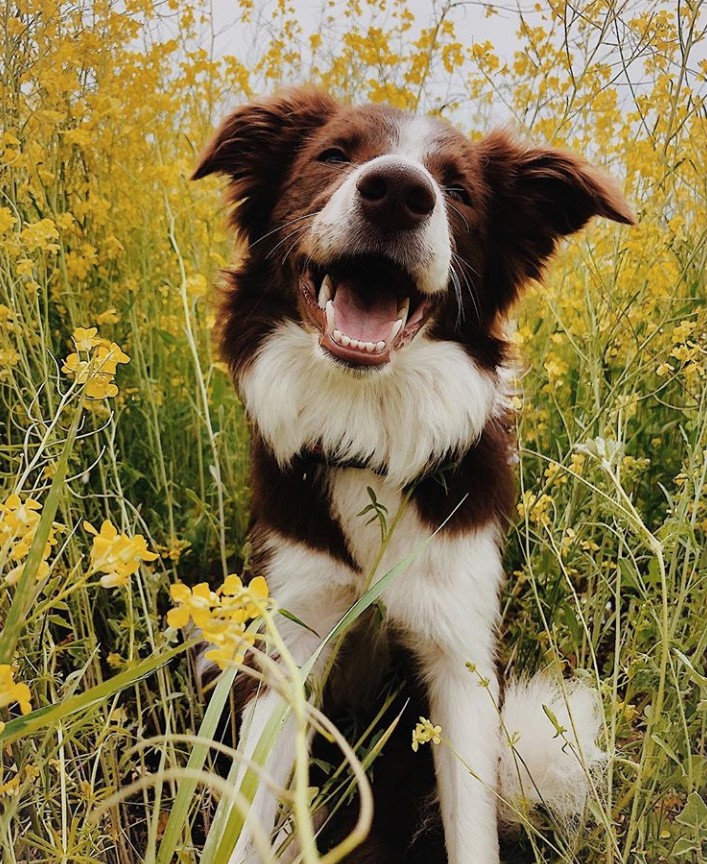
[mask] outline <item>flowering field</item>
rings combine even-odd
[[[584,823],[567,827],[542,817],[517,837],[523,861],[697,863],[707,845],[707,553],[707,307],[707,145],[705,21],[700,2],[551,1],[520,11],[439,1],[416,18],[402,0],[330,0],[308,24],[292,2],[234,2],[231,54],[204,4],[190,2],[6,0],[0,13],[0,766],[0,859],[4,862],[224,862],[241,825],[238,796],[214,769],[210,741],[236,671],[232,662],[255,641],[253,617],[264,619],[266,639],[279,645],[264,581],[244,590],[237,576],[247,555],[247,430],[227,373],[212,349],[210,287],[231,256],[216,182],[189,183],[197,152],[227,107],[306,77],[342,97],[443,114],[476,137],[496,121],[510,122],[527,138],[580,151],[618,177],[638,219],[632,230],[598,223],[562,249],[544,287],[532,286],[518,315],[515,332],[524,371],[519,382],[519,505],[506,560],[510,577],[504,599],[503,658],[509,670],[532,672],[551,665],[599,687],[605,712],[604,747],[614,755],[593,788]],[[190,620],[203,628],[224,673],[206,710],[187,652]],[[366,800],[366,774],[380,729],[353,748],[339,740],[346,781],[323,791],[339,795],[354,781]],[[475,36],[475,24],[501,15],[516,42],[508,51]],[[314,809],[305,771],[295,776],[292,806],[300,829]],[[285,687],[304,740],[303,673],[292,667]],[[445,747],[444,731],[421,725],[414,742]],[[313,844],[304,843],[305,861],[320,861]]]

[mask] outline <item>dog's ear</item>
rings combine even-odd
[[[489,191],[489,230],[495,264],[491,262],[495,278],[490,287],[502,309],[510,304],[525,281],[539,278],[559,239],[579,230],[595,215],[626,224],[634,224],[634,218],[624,198],[610,178],[581,158],[563,150],[548,148],[528,148],[518,143],[505,130],[491,134],[480,142],[482,165]]]
[[[257,232],[266,224],[296,152],[311,133],[326,122],[337,110],[338,104],[329,94],[314,87],[305,86],[284,91],[271,97],[256,101],[238,108],[225,119],[205,149],[191,178],[195,180],[220,172],[229,178],[229,196],[232,203],[239,205],[233,221],[250,232]]]

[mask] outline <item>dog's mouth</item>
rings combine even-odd
[[[327,352],[350,365],[361,366],[380,366],[389,362],[393,352],[406,346],[419,331],[432,310],[432,301],[417,290],[414,277],[392,261],[382,256],[368,255],[340,258],[325,267],[308,262],[301,272],[300,287],[307,316],[320,333],[320,344]]]

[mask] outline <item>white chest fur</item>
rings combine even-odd
[[[496,402],[496,374],[480,371],[458,343],[429,341],[422,333],[403,351],[396,354],[386,370],[359,374],[344,368],[321,350],[316,336],[293,322],[282,323],[267,339],[251,367],[240,377],[240,389],[247,409],[280,464],[287,464],[300,450],[319,445],[330,460],[365,460],[377,470],[385,470],[392,481],[402,486],[421,474],[431,459],[442,458],[466,448],[478,439]]]
[[[332,471],[330,485],[332,510],[339,520],[351,552],[363,570],[362,582],[376,581],[409,556],[415,556],[385,592],[383,598],[392,622],[411,634],[458,651],[467,659],[486,664],[488,651],[492,651],[493,629],[498,613],[498,592],[503,577],[500,548],[501,532],[495,523],[474,531],[452,536],[440,533],[425,545],[432,532],[418,517],[413,503],[405,503],[399,487],[371,472],[358,469],[343,468]],[[370,573],[381,550],[381,524],[370,509],[364,516],[358,514],[373,501],[367,489],[371,489],[378,504],[383,506],[388,530],[396,523],[374,574]],[[480,651],[484,657],[471,657],[470,652]],[[489,634],[481,640],[483,644],[477,644],[480,633]]]

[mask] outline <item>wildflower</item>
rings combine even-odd
[[[425,744],[431,742],[434,744],[441,744],[442,727],[438,725],[433,725],[430,720],[420,716],[420,719],[412,733],[412,749],[416,752],[421,744]]]
[[[19,790],[20,780],[20,774],[15,774],[10,780],[0,785],[0,796],[5,795],[17,795]]]
[[[197,627],[203,628],[210,621],[212,608],[218,605],[219,601],[218,595],[210,589],[207,583],[198,583],[192,590],[180,582],[171,586],[170,593],[171,599],[179,605],[167,613],[167,622],[172,628],[185,628],[191,619]]]
[[[521,518],[527,517],[529,520],[537,525],[546,525],[550,524],[551,518],[551,510],[554,503],[552,497],[546,494],[538,496],[530,490],[526,490],[517,506],[517,510]]]
[[[0,207],[0,234],[5,233],[12,229],[17,220],[8,207]]]
[[[24,683],[16,683],[14,680],[14,669],[8,664],[0,664],[0,708],[6,707],[13,703],[18,703],[21,712],[24,716],[31,711],[31,694],[28,686]]]
[[[266,580],[262,577],[255,577],[246,587],[237,575],[229,575],[217,592],[212,591],[206,583],[199,583],[191,589],[179,582],[170,588],[171,597],[178,605],[167,613],[167,623],[174,628],[185,628],[191,620],[201,631],[203,638],[214,646],[204,656],[223,669],[230,663],[242,663],[247,649],[254,644],[254,635],[246,631],[245,627],[248,621],[258,616],[270,598]]]
[[[256,617],[260,611],[259,606],[269,598],[269,590],[266,580],[261,576],[254,577],[246,588],[238,576],[232,574],[227,577],[218,593],[226,597],[222,602],[222,608],[231,615],[231,620],[242,621]]]
[[[77,383],[84,385],[84,394],[91,399],[100,399],[116,396],[119,391],[113,380],[117,370],[117,365],[128,363],[130,359],[115,342],[109,343],[98,337],[97,327],[90,328],[76,328],[72,337],[77,350],[66,357],[63,362],[62,371],[72,376]],[[82,359],[80,354],[86,354],[88,359]]]
[[[97,328],[84,328],[78,327],[73,331],[72,338],[77,351],[90,352],[94,347],[100,343],[100,339],[97,336]]]
[[[115,307],[110,307],[103,312],[98,314],[95,319],[98,325],[117,323],[120,319]]]
[[[14,366],[21,360],[21,356],[14,348],[9,348],[7,349],[0,349],[0,366]]]
[[[22,231],[20,236],[24,245],[30,252],[40,250],[50,253],[58,252],[60,247],[57,243],[50,242],[59,238],[59,233],[53,220],[44,218],[39,221],[26,226]]]
[[[12,585],[19,580],[24,564],[24,560],[30,551],[41,517],[42,503],[28,497],[23,502],[19,495],[13,493],[4,502],[0,503],[0,548],[7,551],[9,559],[18,563],[5,577],[5,583]],[[49,536],[42,553],[42,558],[36,574],[38,580],[45,578],[49,571],[48,558],[57,541],[55,534],[64,527],[58,523],[53,523],[50,529]]]
[[[129,577],[137,572],[142,562],[148,562],[156,560],[158,556],[147,548],[146,540],[140,533],[131,538],[125,534],[119,533],[110,520],[104,520],[99,533],[88,521],[83,523],[83,528],[94,536],[90,557],[91,569],[95,572],[103,572],[100,583],[105,588],[121,587],[127,584]]]

